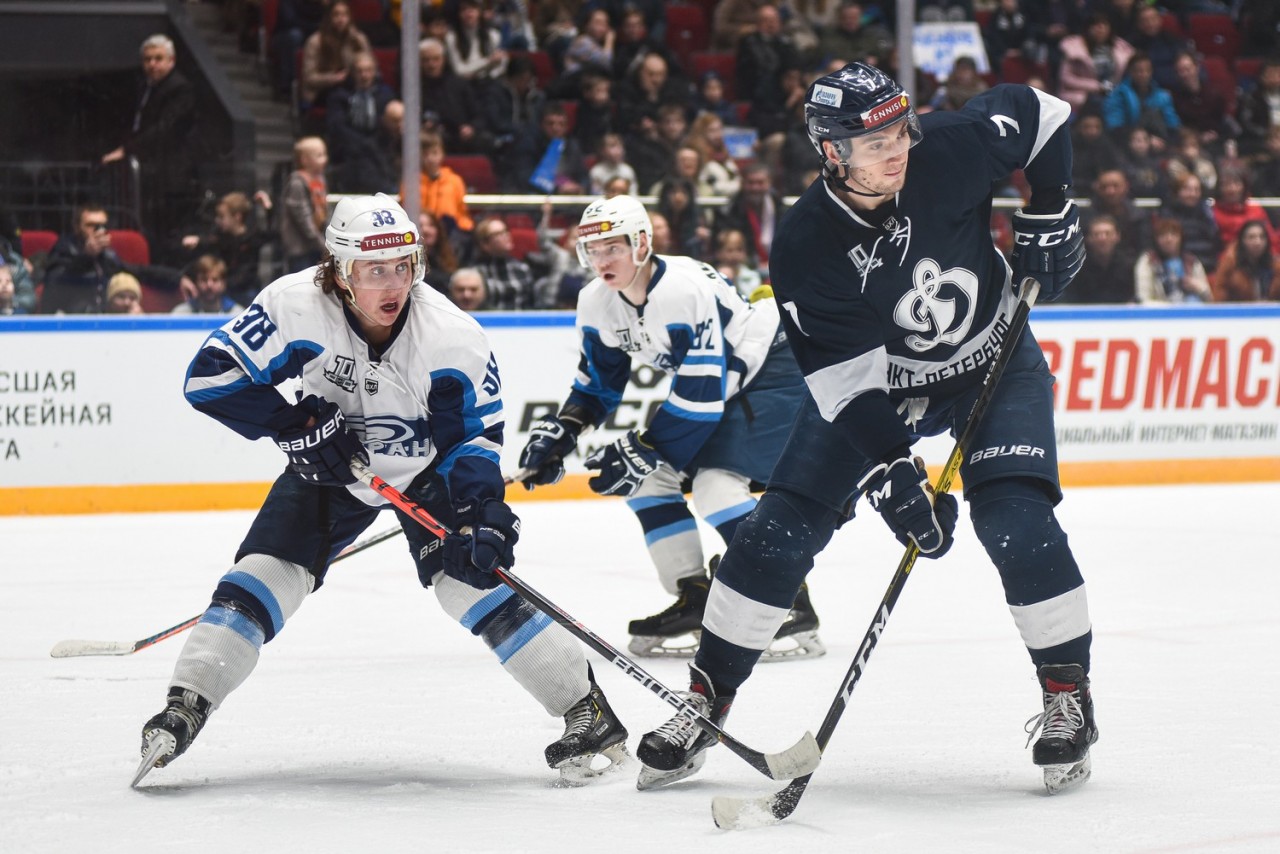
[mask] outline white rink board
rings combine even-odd
[[[192,356],[221,318],[40,317],[0,319],[0,487],[268,482],[282,469],[279,453],[268,441],[249,442],[189,407],[181,395],[185,373]],[[1275,461],[1280,453],[1280,306],[1210,306],[1158,309],[1040,307],[1033,313],[1032,326],[1055,371],[1060,458],[1064,464],[1151,460],[1250,459]],[[481,315],[501,367],[507,416],[505,468],[514,469],[530,423],[565,399],[576,369],[577,351],[572,312]],[[642,424],[666,394],[667,379],[644,367],[638,370],[618,412],[583,444],[587,450]],[[938,438],[921,444],[928,462],[941,463],[950,448],[950,439]]]

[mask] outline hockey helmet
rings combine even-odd
[[[339,278],[345,286],[354,286],[351,274],[355,260],[387,260],[410,256],[413,267],[412,283],[421,281],[426,271],[418,227],[399,204],[390,196],[380,193],[372,196],[350,196],[339,200],[325,233],[325,246],[334,259]]]
[[[899,84],[877,67],[854,61],[838,71],[821,77],[810,86],[806,94],[804,113],[809,139],[825,163],[829,161],[822,147],[823,140],[832,142],[845,168],[870,165],[898,155],[922,140],[922,131],[909,97]],[[906,136],[889,136],[887,146],[882,131],[904,122],[906,126]],[[855,141],[876,134],[877,145],[858,145]]]
[[[588,244],[614,237],[623,236],[628,238],[632,251],[632,259],[638,265],[645,263],[652,252],[651,247],[653,228],[648,214],[643,205],[632,196],[620,195],[612,198],[598,200],[590,204],[583,213],[579,223],[577,247],[578,258],[583,267],[592,268],[591,257],[587,250]],[[640,246],[639,237],[641,233],[646,234],[650,245],[644,258],[639,257]]]

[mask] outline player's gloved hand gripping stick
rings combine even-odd
[[[817,768],[821,755],[818,745],[812,734],[807,733],[795,744],[780,753],[767,754],[754,750],[736,739],[686,701],[676,692],[667,687],[589,629],[526,584],[503,566],[496,566],[492,573],[523,598],[553,619],[581,641],[615,666],[650,690],[675,709],[693,715],[694,724],[717,739],[733,752],[761,773],[773,779],[787,779],[810,773]],[[350,469],[356,477],[435,535],[443,539],[459,536],[440,523],[424,508],[409,499],[373,472],[362,461],[352,460]]]
[[[1041,287],[1035,278],[1029,277],[1022,280],[1019,301],[1010,320],[1009,327],[999,353],[992,362],[968,419],[933,489],[938,498],[948,493],[958,472],[965,453],[986,413],[1000,379],[1016,348]],[[825,750],[872,653],[879,642],[891,613],[920,552],[920,548],[912,541],[901,560],[879,606],[817,734],[818,744]],[[785,819],[795,810],[812,777],[811,773],[791,781],[783,790],[764,798],[736,798],[720,796],[713,799],[712,810],[714,821],[720,828],[737,829],[772,823]]]

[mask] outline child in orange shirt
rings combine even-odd
[[[421,147],[420,198],[422,208],[433,213],[449,232],[456,230],[471,232],[475,226],[465,202],[466,187],[463,180],[457,173],[444,163],[445,153],[443,141],[439,135],[427,133],[422,136]]]

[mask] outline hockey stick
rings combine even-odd
[[[693,723],[708,734],[713,736],[758,771],[776,781],[815,771],[821,757],[821,751],[812,734],[807,732],[796,744],[779,753],[766,754],[751,748],[736,739],[682,698],[574,618],[522,581],[507,569],[499,568],[494,573],[518,594],[630,677],[639,682],[677,710],[693,716]],[[353,461],[350,468],[357,477],[441,540],[452,532],[424,508],[409,499],[358,461]]]
[[[63,640],[54,645],[50,653],[51,657],[114,656],[130,655],[194,627],[204,615],[200,614],[155,634],[137,641]],[[340,553],[331,563],[336,563],[392,538],[404,530],[399,525],[351,545]]]
[[[1000,379],[1016,348],[1038,294],[1039,283],[1028,277],[1022,284],[1019,301],[1010,320],[1002,346],[989,368],[981,390],[971,410],[965,426],[933,488],[936,495],[947,492],[958,473],[964,454],[986,413]],[[906,550],[888,586],[887,590],[832,703],[818,731],[816,739],[820,749],[825,750],[873,651],[877,647],[888,620],[919,554],[919,548],[912,543]],[[772,824],[787,818],[796,808],[812,777],[812,772],[790,782],[783,790],[763,798],[736,798],[721,796],[713,797],[712,814],[717,826],[724,829],[738,829]]]

